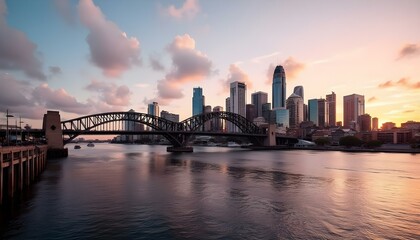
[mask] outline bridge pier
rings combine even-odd
[[[53,158],[68,157],[68,149],[64,147],[63,134],[60,115],[58,111],[47,111],[47,114],[44,114],[43,125],[43,129],[45,132],[45,136],[47,140],[48,148],[48,157]]]

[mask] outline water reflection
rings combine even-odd
[[[419,237],[420,221],[419,161],[413,155],[371,154],[352,154],[336,152],[283,151],[260,152],[219,150],[219,148],[199,148],[192,154],[167,154],[164,146],[114,145],[97,144],[94,149],[71,150],[70,157],[62,161],[50,162],[42,180],[33,187],[34,195],[25,202],[16,215],[8,217],[6,222],[2,222],[1,238],[35,239],[104,238],[133,239],[182,239],[186,238],[203,239],[337,239],[394,238],[415,239]]]

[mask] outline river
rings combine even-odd
[[[355,153],[296,150],[292,151],[254,151],[216,147],[194,147],[194,153],[166,153],[166,146],[123,145],[102,143],[90,148],[83,144],[81,150],[73,149],[73,145],[69,145],[69,158],[50,160],[40,180],[30,188],[20,202],[0,212],[1,219],[0,238],[5,239],[340,239],[420,239],[420,156],[412,154],[382,153]]]

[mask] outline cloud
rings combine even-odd
[[[252,89],[253,85],[253,84],[248,75],[241,69],[236,65],[235,64],[231,64],[229,67],[229,72],[226,78],[225,79],[221,79],[221,83],[223,88],[223,92],[225,93],[229,91],[230,87],[230,83],[238,81],[239,82],[243,82],[246,84],[247,88],[248,89]]]
[[[111,83],[102,82],[94,80],[85,88],[90,91],[99,93],[99,98],[105,102],[106,104],[114,106],[128,106],[130,103],[132,93],[130,91],[128,87],[124,85],[119,86],[115,85],[117,84]]]
[[[97,66],[102,69],[105,75],[111,77],[118,77],[125,71],[129,69],[134,65],[139,65],[141,61],[139,57],[140,51],[140,44],[136,37],[132,37],[128,38],[125,32],[122,32],[117,25],[112,22],[107,20],[98,7],[90,0],[81,0],[78,7],[81,20],[81,22],[90,30],[86,40],[90,48],[90,57],[92,62]]]
[[[408,113],[415,112],[415,110],[407,110],[403,111],[403,113]]]
[[[371,102],[377,101],[377,98],[374,96],[368,99],[369,104]]]
[[[398,87],[403,87],[411,89],[420,89],[420,81],[413,83],[412,84],[409,80],[409,78],[402,78],[397,81],[392,81],[390,80],[385,82],[378,85],[379,88],[383,88]]]
[[[0,0],[0,69],[11,70],[20,70],[24,72],[27,76],[39,80],[46,80],[46,77],[42,70],[42,63],[35,55],[37,47],[35,44],[30,41],[24,33],[15,29],[11,28],[7,25],[6,20],[7,8],[4,0]]]
[[[158,71],[164,71],[165,69],[165,68],[158,58],[158,56],[154,55],[153,55],[149,56],[150,67],[151,66],[153,70]]]
[[[157,90],[158,97],[154,100],[160,102],[167,100],[178,99],[184,97],[181,86],[186,83],[197,82],[202,80],[211,74],[212,63],[206,55],[195,49],[195,40],[187,34],[180,36],[176,36],[174,40],[166,49],[171,56],[172,62],[171,70],[166,75],[164,79],[158,81]]]
[[[305,69],[305,64],[297,61],[292,57],[288,57],[286,60],[279,64],[283,66],[285,71],[286,77],[286,81],[295,79],[299,73]],[[271,84],[273,79],[274,69],[275,71],[276,64],[270,64],[267,70],[266,76],[267,78],[268,79],[264,82],[267,84]]]
[[[282,64],[285,70],[287,80],[288,79],[292,79],[296,78],[299,73],[305,68],[305,66],[304,64],[297,61],[294,58],[290,57],[289,57]]]
[[[198,0],[185,0],[184,4],[179,8],[177,8],[173,5],[171,5],[166,9],[166,13],[170,16],[177,19],[188,18],[193,18],[200,10],[199,3],[198,5]]]
[[[420,54],[420,44],[405,44],[401,49],[399,53],[399,55],[397,59],[398,60],[409,57],[415,56]]]
[[[48,84],[44,83],[34,89],[33,94],[33,98],[39,105],[44,107],[48,109],[55,109],[71,113],[82,114],[86,114],[91,110],[89,105],[78,102],[76,98],[70,95],[62,88],[54,90],[49,87]]]
[[[79,102],[62,89],[53,90],[45,83],[37,87],[33,88],[28,82],[20,81],[8,74],[0,74],[0,86],[7,86],[7,88],[0,88],[0,109],[9,109],[16,116],[33,119],[40,119],[47,110],[48,109],[54,109],[62,111],[80,114],[87,113],[90,109],[90,104],[83,104]]]
[[[69,0],[57,0],[53,1],[55,7],[60,15],[68,24],[73,25],[77,22],[76,17],[75,10],[71,4],[71,1]]]
[[[50,66],[49,69],[50,73],[53,74],[61,74],[62,72],[61,68],[57,66]]]

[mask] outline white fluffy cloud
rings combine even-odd
[[[140,65],[140,44],[137,38],[133,37],[127,37],[126,33],[120,30],[116,24],[107,20],[98,7],[94,5],[93,0],[81,0],[78,8],[81,21],[89,30],[89,33],[86,40],[89,45],[91,61],[97,66],[102,69],[104,74],[111,77],[118,77],[125,71],[129,69],[134,65]]]
[[[46,77],[42,69],[42,63],[35,55],[37,47],[35,44],[30,41],[24,33],[18,30],[11,28],[7,25],[6,18],[7,8],[4,0],[0,0],[0,69],[13,70],[21,70],[29,77],[40,80],[46,80]]]
[[[247,74],[235,64],[231,64],[229,68],[229,72],[226,78],[221,80],[221,81],[223,88],[223,92],[228,92],[230,87],[230,83],[237,81],[239,82],[243,82],[247,85],[247,89],[251,89],[253,86],[252,82]]]

